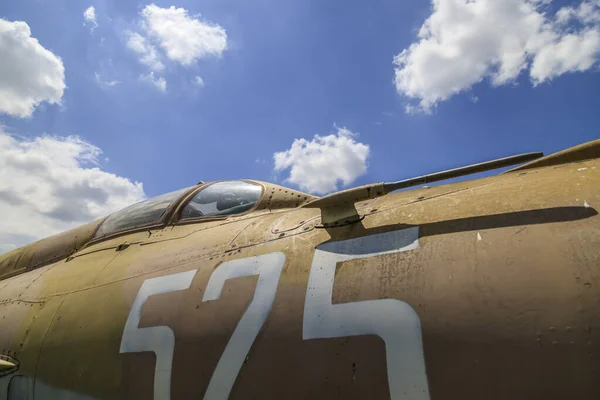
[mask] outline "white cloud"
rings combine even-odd
[[[577,7],[562,7],[556,14],[556,21],[561,24],[565,24],[571,21],[578,21],[584,24],[592,24],[600,22],[600,0],[593,0],[589,1],[584,1]]]
[[[590,69],[596,62],[600,53],[600,29],[588,29],[578,34],[567,34],[559,39],[557,42],[549,43],[542,47],[537,54],[532,63],[530,73],[533,83],[538,84],[568,72],[583,71]]]
[[[166,80],[162,77],[156,77],[153,72],[148,73],[150,74],[144,74],[140,75],[140,79],[147,82],[152,84],[163,93],[166,92],[167,85]]]
[[[126,46],[133,51],[138,54],[140,62],[154,71],[161,71],[165,68],[163,64],[155,46],[148,42],[148,40],[137,32],[126,31],[125,34],[127,39]]]
[[[98,27],[95,10],[94,6],[90,6],[85,10],[83,14],[84,20],[84,24],[90,25],[90,28],[92,32],[93,32],[96,27]]]
[[[41,45],[36,38],[32,37],[28,24],[22,21],[12,22],[0,18],[0,112],[18,117],[29,117],[40,103],[60,104],[65,87],[65,70],[61,59]]]
[[[404,108],[405,109],[405,113],[409,115],[415,115],[419,113],[419,108],[410,104],[406,104]]]
[[[225,29],[218,25],[207,21],[202,21],[195,17],[189,17],[187,9],[172,6],[168,8],[162,8],[150,3],[141,12],[148,34],[156,39],[165,52],[168,58],[185,66],[191,65],[199,59],[211,56],[219,56],[227,49],[227,37]]]
[[[202,87],[204,86],[204,82],[202,78],[199,76],[195,76],[194,80],[193,81],[195,85]]]
[[[186,9],[172,6],[168,8],[162,8],[150,3],[140,13],[141,19],[138,23],[140,32],[125,31],[126,46],[139,55],[139,61],[153,71],[148,74],[142,74],[142,79],[152,83],[162,91],[166,91],[166,80],[162,77],[155,77],[154,72],[159,72],[165,69],[165,62],[170,60],[186,67],[194,65],[198,60],[209,57],[220,57],[227,48],[227,35],[225,29],[219,25],[200,19],[200,15],[190,16]],[[192,82],[199,86],[204,86],[204,82],[200,76],[196,76]]]
[[[143,184],[101,170],[98,159],[102,152],[99,148],[75,136],[63,137],[43,136],[30,140],[14,137],[0,131],[0,213],[2,220],[0,227],[0,251],[14,248],[99,218],[144,198]]]
[[[561,8],[554,17],[546,14],[547,2],[539,0],[434,0],[432,13],[419,30],[418,40],[394,57],[395,71],[395,85],[398,92],[418,104],[406,106],[408,111],[418,110],[428,112],[439,103],[487,78],[495,86],[512,83],[523,70],[528,70],[533,85],[545,82],[568,72],[589,70],[597,62],[600,52],[600,28],[597,14],[600,1],[585,2],[576,8]],[[578,24],[564,25],[571,20],[576,20]]]
[[[336,127],[338,132],[325,136],[315,135],[311,141],[304,139],[295,139],[289,150],[274,153],[274,169],[280,171],[290,169],[288,181],[298,185],[301,189],[312,193],[323,194],[337,189],[340,181],[345,186],[351,184],[358,177],[367,172],[367,160],[370,150],[368,145],[355,141],[358,135],[345,128]]]
[[[97,83],[101,86],[106,86],[111,87],[115,86],[121,82],[116,80],[106,81],[102,80],[99,73],[97,72],[95,72],[95,79]]]

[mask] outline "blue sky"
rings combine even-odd
[[[470,66],[506,55],[494,48],[503,41],[501,30],[482,35],[489,42],[464,42],[449,36],[433,36],[445,49],[454,46],[462,51],[482,53],[458,56],[470,62],[466,69],[456,57],[432,63],[430,58],[419,59],[415,48],[404,67],[408,81],[399,89],[393,57],[419,43],[420,26],[436,11],[432,3],[410,0],[378,0],[370,2],[326,1],[193,1],[177,0],[153,2],[161,10],[172,6],[187,10],[188,18],[219,26],[226,31],[227,47],[219,56],[199,57],[188,66],[170,59],[158,37],[144,31],[142,12],[149,3],[135,1],[22,1],[1,3],[0,18],[10,22],[24,21],[40,44],[63,61],[65,88],[59,104],[39,103],[28,118],[0,112],[2,131],[29,142],[45,135],[64,137],[75,135],[103,152],[91,163],[105,172],[142,184],[145,196],[152,196],[203,181],[244,178],[274,181],[298,188],[298,182],[285,182],[290,170],[274,171],[273,154],[288,150],[296,138],[310,141],[314,135],[340,134],[338,128],[347,128],[350,140],[369,147],[363,170],[350,173],[350,186],[379,181],[395,180],[522,152],[543,151],[547,154],[600,137],[599,124],[600,77],[597,62],[600,45],[596,40],[599,20],[584,15],[580,2],[554,2],[541,7],[528,0],[506,0],[506,19],[512,26],[514,5],[527,4],[545,18],[555,36],[541,47],[528,51],[523,67],[500,84],[491,82],[499,64],[469,73]],[[139,32],[153,42],[165,65],[160,74],[166,81],[166,92],[139,77],[152,72],[127,45],[128,32]],[[485,12],[469,20],[456,22],[456,26],[487,26]],[[453,27],[452,16],[438,4],[439,27]],[[419,76],[426,80],[446,74],[441,86],[434,88],[418,83]],[[586,45],[571,52],[576,43],[560,40],[571,34],[575,40],[588,33]],[[84,21],[83,12],[93,5],[97,27]],[[549,66],[548,73],[532,72],[534,63]],[[557,11],[564,7],[562,22],[558,25]],[[197,75],[203,79],[203,87],[192,83]],[[589,10],[598,12],[598,2],[591,1]],[[450,76],[453,67],[466,77]],[[436,0],[439,4],[458,0]],[[101,82],[118,81],[111,86]]]

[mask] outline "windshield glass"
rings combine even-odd
[[[167,208],[185,192],[190,189],[189,187],[158,196],[132,205],[124,209],[110,215],[101,225],[95,235],[96,238],[122,231],[155,224],[159,222]]]
[[[226,182],[219,182],[211,185],[197,193],[184,208],[182,211],[182,219],[206,216],[217,216],[237,214],[244,212],[252,208],[260,198],[262,193],[262,188],[258,185],[240,181],[228,181]]]

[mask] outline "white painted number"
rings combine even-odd
[[[418,316],[411,306],[399,300],[386,299],[337,304],[332,304],[332,297],[336,266],[340,262],[415,249],[418,247],[418,227],[412,228],[319,245],[316,250],[310,272],[304,310],[303,339],[331,338],[373,334],[379,336],[385,342],[389,391],[392,400],[405,399],[429,399],[429,394],[423,354],[420,324]]]
[[[203,302],[219,299],[225,281],[242,277],[258,275],[259,277],[254,296],[246,311],[238,324],[219,361],[210,381],[204,398],[208,400],[219,399],[227,399],[243,363],[254,341],[272,308],[280,276],[285,259],[284,253],[272,253],[259,256],[230,261],[220,265],[211,275],[203,298]],[[170,400],[171,372],[175,340],[172,330],[166,326],[139,328],[139,324],[143,306],[149,296],[188,289],[197,270],[185,272],[151,279],[144,281],[135,299],[125,326],[120,349],[120,353],[152,351],[156,354],[156,361],[154,383],[154,400]]]
[[[334,242],[328,242],[317,246],[311,266],[305,303],[303,326],[303,340],[364,335],[378,335],[385,343],[389,391],[392,400],[408,399],[427,400],[429,395],[423,352],[419,318],[410,305],[399,300],[385,299],[338,304],[332,304],[332,297],[336,266],[340,262],[411,250],[418,248],[418,227]],[[234,331],[213,373],[204,397],[207,400],[226,400],[255,339],[271,311],[285,259],[284,254],[278,252],[226,262],[214,269],[206,288],[202,302],[219,300],[226,280],[258,275],[258,281],[253,298]],[[145,280],[136,297],[125,326],[120,349],[121,353],[151,351],[156,354],[154,385],[154,400],[169,400],[172,363],[175,340],[172,330],[165,326],[138,328],[143,306],[149,296],[188,289],[197,270]]]
[[[134,301],[123,332],[120,353],[139,352],[151,351],[155,353],[156,359],[154,381],[154,400],[166,400],[170,399],[171,372],[175,340],[173,332],[168,326],[160,326],[139,328],[143,305],[150,296],[188,289],[197,270],[192,270],[184,272],[155,278],[144,281]]]
[[[264,255],[235,260],[221,264],[212,274],[202,301],[218,300],[226,280],[249,276],[259,275],[258,283],[256,287],[254,296],[246,311],[237,326],[220,359],[209,383],[204,399],[210,400],[227,399],[243,363],[254,341],[272,308],[285,257],[283,253],[272,253]]]

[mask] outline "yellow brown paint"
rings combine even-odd
[[[322,243],[419,226],[419,249],[338,264],[333,292],[333,304],[393,297],[411,305],[420,316],[428,381],[432,399],[484,398],[489,399],[571,398],[592,399],[600,398],[600,219],[596,210],[600,202],[600,140],[538,160],[512,172],[487,178],[401,192],[355,204],[362,221],[335,228],[320,229],[320,210],[300,207],[314,197],[263,182],[264,195],[253,211],[238,216],[179,224],[176,206],[167,226],[136,231],[89,243],[100,220],[0,256],[0,352],[19,361],[18,372],[43,385],[94,398],[152,398],[154,359],[153,353],[119,353],[124,326],[137,293],[145,279],[198,269],[189,289],[150,297],[142,310],[140,327],[169,326],[175,334],[171,398],[201,398],[222,353],[255,291],[256,276],[226,281],[220,300],[201,302],[210,274],[225,261],[281,251],[286,257],[273,307],[237,378],[230,398],[389,398],[384,343],[375,335],[302,341],[302,325],[308,275],[315,247]],[[0,391],[5,389],[8,376],[0,377]]]

